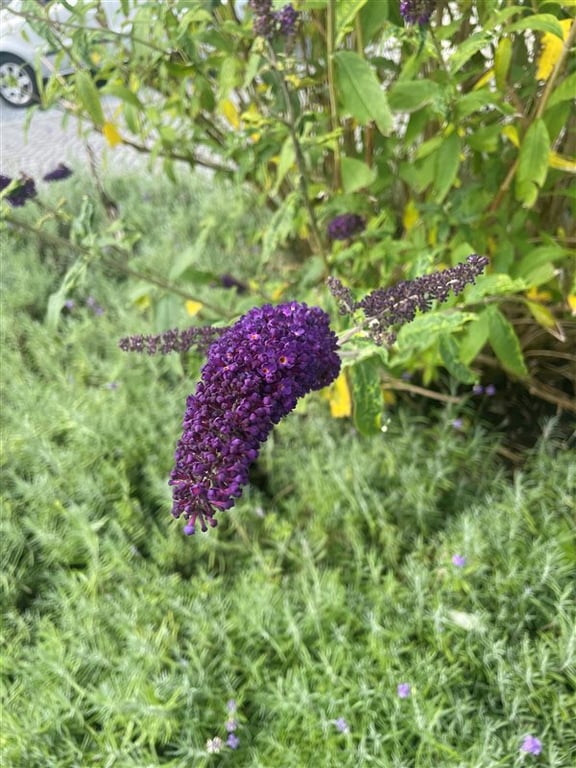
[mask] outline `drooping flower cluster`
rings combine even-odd
[[[11,191],[6,194],[6,200],[14,207],[21,207],[37,196],[37,192],[35,180],[31,177],[23,174],[16,181],[16,185]],[[46,182],[58,181],[66,178],[72,175],[72,171],[61,162],[56,168],[45,175],[42,180]],[[0,191],[2,191],[13,183],[13,179],[10,176],[0,175]]]
[[[152,355],[157,353],[166,354],[173,352],[185,352],[193,348],[202,354],[206,353],[211,345],[219,338],[226,329],[209,326],[203,327],[191,327],[183,330],[172,329],[157,335],[137,335],[121,338],[118,346],[124,351],[145,353]]]
[[[27,201],[36,197],[37,192],[34,180],[30,177],[26,176],[22,176],[17,180],[18,184],[15,188],[8,192],[5,199],[14,207],[22,207]],[[13,179],[7,176],[0,175],[0,191],[4,190],[12,183]]]
[[[416,24],[423,26],[429,22],[436,4],[436,0],[401,0],[400,5],[400,12],[404,20],[409,24]]]
[[[253,29],[255,36],[263,37],[270,40],[277,34],[287,37],[293,36],[296,31],[300,14],[293,7],[290,3],[284,6],[277,12],[272,11],[272,0],[249,0],[249,5],[253,12]]]
[[[367,332],[376,344],[393,343],[396,335],[392,329],[413,321],[418,311],[425,312],[429,310],[433,301],[445,302],[451,292],[456,295],[462,292],[467,284],[473,284],[477,276],[481,274],[489,261],[486,257],[473,254],[464,263],[411,280],[402,281],[388,288],[377,289],[359,301],[355,301],[349,288],[344,287],[337,278],[329,277],[327,283],[332,294],[339,302],[341,314],[350,314],[357,310],[362,310],[368,323]]]
[[[329,222],[327,229],[328,237],[332,240],[345,240],[349,239],[355,235],[361,233],[365,228],[365,221],[360,215],[352,213],[346,213],[337,216]]]
[[[258,456],[259,448],[275,425],[294,408],[298,399],[308,393],[328,385],[337,377],[340,370],[336,336],[330,328],[328,315],[319,308],[293,302],[273,307],[269,305],[252,309],[211,345],[195,394],[189,396],[183,423],[183,434],[177,446],[170,484],[173,488],[173,516],[186,519],[185,533],[193,535],[198,525],[203,532],[216,525],[215,513],[232,507],[247,483],[249,466]]]

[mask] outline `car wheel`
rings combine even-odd
[[[18,57],[11,54],[0,54],[0,98],[13,107],[23,108],[39,101],[39,93],[36,78],[33,69]]]

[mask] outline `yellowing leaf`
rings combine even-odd
[[[494,77],[494,68],[490,68],[485,72],[473,86],[473,90],[478,90],[491,81]]]
[[[203,309],[203,303],[192,300],[187,300],[185,304],[186,310],[190,316],[195,316]]]
[[[102,132],[104,136],[110,147],[114,147],[122,142],[122,138],[115,125],[109,122],[105,122],[102,127]]]
[[[406,204],[404,210],[402,222],[403,220],[404,229],[408,232],[415,226],[419,219],[419,213],[413,200],[409,200]]]
[[[570,306],[571,314],[575,316],[576,316],[576,294],[572,294],[567,297],[567,301],[569,308]]]
[[[396,404],[397,398],[395,392],[391,390],[383,390],[383,399],[385,404],[391,406]]]
[[[330,387],[329,401],[331,416],[334,418],[340,418],[349,417],[352,412],[351,396],[346,374],[345,372],[341,372],[337,379]]]
[[[560,56],[563,46],[563,42],[557,36],[550,33],[544,33],[541,42],[541,51],[538,59],[536,76],[538,80],[547,80],[550,76]],[[559,22],[562,29],[564,41],[568,38],[568,33],[572,23],[572,19],[564,19]]]
[[[540,291],[537,287],[533,287],[525,293],[527,298],[533,301],[537,301],[542,302],[548,301],[553,297],[550,291],[544,290]]]
[[[144,295],[140,296],[134,302],[138,309],[144,311],[148,309],[151,305],[151,300],[149,294]]]
[[[517,128],[513,125],[506,125],[502,130],[502,135],[509,139],[512,144],[517,148],[520,146],[520,141]]]
[[[574,174],[576,174],[576,159],[565,157],[553,151],[551,151],[549,155],[549,166],[552,168]]]
[[[435,247],[437,243],[438,237],[438,228],[435,224],[430,230],[428,234],[428,245],[431,247]]]
[[[220,102],[220,108],[224,116],[230,124],[230,125],[236,129],[240,128],[240,119],[238,111],[236,107],[232,101],[227,99]]]

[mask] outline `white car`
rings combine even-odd
[[[32,13],[39,15],[47,14],[48,18],[56,23],[70,21],[71,13],[63,3],[52,0],[13,0],[3,4],[0,13],[0,98],[13,107],[26,107],[39,101],[38,76],[45,80],[56,70],[63,75],[70,74],[75,70],[68,59],[60,59],[56,68],[56,51],[51,49],[50,43],[37,32],[26,18],[20,14]],[[114,17],[121,7],[120,0],[107,0],[103,5],[110,28],[117,29]],[[83,22],[87,26],[99,27],[92,10],[87,12]]]

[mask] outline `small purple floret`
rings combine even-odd
[[[269,305],[252,309],[211,345],[195,394],[188,397],[182,436],[177,446],[174,467],[169,481],[173,489],[173,516],[186,519],[184,533],[194,535],[198,525],[203,532],[217,524],[214,516],[217,511],[231,508],[247,483],[249,466],[258,457],[259,449],[275,425],[295,407],[298,399],[310,392],[327,386],[338,376],[340,369],[336,335],[330,328],[328,315],[319,308],[294,302],[273,307]]]
[[[536,755],[540,755],[542,751],[542,742],[536,737],[531,735],[527,735],[524,739],[521,747],[521,751],[531,754]]]

